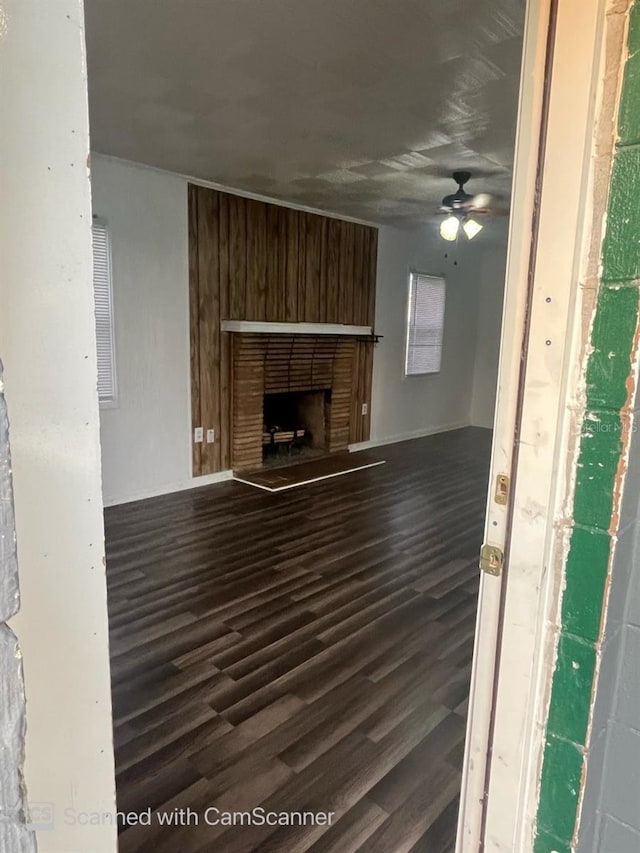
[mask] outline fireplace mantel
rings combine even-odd
[[[221,320],[221,331],[226,332],[253,334],[282,334],[321,335],[340,335],[362,337],[370,337],[373,333],[372,326],[365,326],[341,324],[300,322],[274,322],[227,320]]]

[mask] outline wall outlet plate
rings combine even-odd
[[[207,443],[214,443],[215,441],[215,429],[207,429],[206,438]]]
[[[201,443],[203,440],[203,427],[195,427],[194,430],[194,442],[197,443]]]
[[[368,405],[367,403],[363,403],[362,406],[362,415],[365,416],[367,415],[368,411]]]

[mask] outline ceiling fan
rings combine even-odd
[[[471,179],[471,173],[467,171],[454,171],[452,176],[458,187],[457,191],[444,197],[439,212],[448,215],[440,224],[440,236],[447,241],[456,241],[461,228],[470,241],[482,230],[483,226],[472,215],[484,215],[488,214],[503,215],[505,211],[491,208],[492,196],[487,193],[472,195],[464,191],[464,185]]]

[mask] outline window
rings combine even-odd
[[[105,223],[94,219],[92,228],[93,238],[93,275],[96,329],[98,380],[98,394],[100,404],[104,406],[114,405],[117,399],[114,342],[112,281],[111,272],[111,258],[109,233]]]
[[[445,279],[413,272],[410,277],[410,289],[405,370],[407,376],[435,373],[440,372],[445,305]]]

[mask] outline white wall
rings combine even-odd
[[[103,491],[106,504],[173,491],[195,485],[191,479],[187,214],[187,181],[181,177],[94,155],[92,159],[93,212],[107,221],[111,238],[118,393],[117,406],[100,411],[103,469]]]
[[[506,253],[506,245],[481,243],[481,234],[475,242],[451,247],[429,229],[401,230],[387,227],[380,229],[376,305],[376,331],[385,336],[375,352],[372,404],[372,442],[402,439],[467,425],[491,426],[493,418]],[[412,269],[429,274],[444,275],[447,283],[442,365],[439,374],[408,377],[403,376],[409,274]],[[478,330],[480,322],[485,330],[480,341]]]
[[[504,233],[502,239],[498,239],[493,246],[483,251],[480,264],[478,284],[479,284],[476,340],[473,387],[471,405],[471,423],[476,426],[492,428],[496,398],[497,380],[503,305],[507,247],[506,220],[502,224]]]
[[[1,13],[0,110],[2,121],[0,172],[0,343],[10,424],[16,524],[22,608],[11,624],[21,644],[27,700],[25,781],[30,804],[51,804],[52,813],[32,812],[33,821],[52,819],[54,827],[38,832],[39,853],[114,853],[117,848],[115,825],[73,825],[65,810],[114,813],[115,801],[101,488],[96,353],[92,281],[90,185],[87,168],[89,146],[82,0],[5,0]],[[5,853],[19,850],[6,834],[7,819],[0,818],[0,849]],[[1,685],[2,714],[10,698]]]
[[[108,221],[112,242],[118,407],[101,410],[104,498],[106,505],[162,493],[220,479],[220,475],[191,479],[187,211],[187,180],[183,177],[94,154],[92,161],[94,213]],[[379,236],[378,280],[376,330],[384,336],[375,353],[372,413],[372,439],[380,443],[475,423],[490,426],[493,403],[488,400],[497,375],[497,338],[499,331],[505,249],[487,247],[487,242],[461,245],[456,254],[428,229],[404,230],[382,226]],[[442,372],[434,376],[403,378],[409,271],[413,268],[447,276],[448,283]],[[480,296],[485,300],[481,313],[484,318],[495,308],[494,324],[476,352]],[[474,406],[474,386],[483,388]]]

